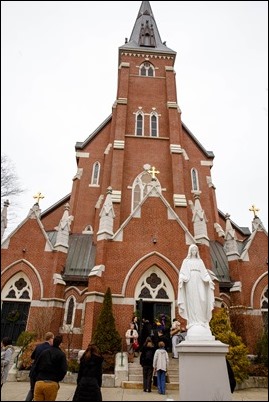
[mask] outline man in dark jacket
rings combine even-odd
[[[53,343],[54,335],[52,332],[47,332],[45,335],[45,342],[42,343],[36,346],[36,347],[32,353],[31,358],[33,361],[30,371],[29,375],[30,379],[30,389],[26,397],[25,401],[31,401],[33,400],[34,392],[35,381],[34,374],[35,364],[40,354],[45,350],[51,347]]]
[[[35,376],[36,380],[34,391],[34,401],[55,401],[56,399],[59,388],[59,381],[63,380],[66,374],[67,370],[67,360],[65,354],[59,347],[62,342],[62,337],[63,336],[59,335],[54,338],[52,347],[42,352],[37,360],[34,371]]]

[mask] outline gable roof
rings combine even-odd
[[[48,236],[40,219],[40,211],[39,207],[36,203],[30,210],[30,211],[27,217],[13,230],[1,244],[1,248],[4,249],[8,248],[10,240],[17,233],[21,227],[25,225],[28,220],[36,220],[37,224],[38,225],[43,236],[46,242],[45,250],[48,251],[53,251],[53,246]]]
[[[175,220],[181,228],[185,233],[186,240],[186,244],[195,244],[196,242],[193,236],[188,229],[175,212],[168,202],[161,193],[158,187],[158,182],[153,180],[149,183],[152,184],[152,187],[149,191],[132,212],[128,217],[122,224],[112,237],[111,240],[120,241],[123,237],[123,232],[125,228],[128,224],[132,218],[140,216],[140,210],[143,205],[148,198],[154,196],[159,197],[166,207],[168,211],[168,214],[171,220]]]
[[[248,252],[257,234],[257,232],[262,231],[264,232],[266,236],[268,236],[267,231],[263,228],[265,227],[261,226],[258,225],[253,231],[248,239],[244,242],[244,246],[240,255],[240,260],[246,261],[250,261],[249,260]]]

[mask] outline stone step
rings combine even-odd
[[[129,389],[143,389],[143,383],[140,381],[122,381],[122,388]],[[177,383],[171,382],[166,384],[166,389],[171,390],[179,390],[179,383]],[[157,389],[157,387],[152,385],[152,389]]]
[[[139,362],[139,356],[136,356],[133,363],[128,363],[128,381],[122,381],[122,388],[137,389],[143,389],[143,374],[142,367]],[[179,389],[179,380],[178,376],[179,376],[178,370],[179,360],[175,359],[172,359],[172,355],[169,354],[169,370],[168,368],[169,373],[170,383],[166,383],[167,389]],[[158,388],[153,386],[153,390]]]

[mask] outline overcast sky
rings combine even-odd
[[[131,34],[142,1],[1,1],[1,112],[2,152],[13,161],[22,186],[27,190],[11,202],[8,210],[9,224],[5,236],[24,219],[35,202],[33,197],[39,190],[46,197],[39,202],[42,212],[72,191],[72,179],[76,173],[75,142],[84,140],[111,114],[117,88],[118,49]],[[268,1],[150,1],[162,41],[166,41],[168,47],[177,52],[175,65],[178,100],[184,123],[206,149],[214,152],[215,158],[211,173],[216,192],[218,207],[222,212],[230,214],[232,220],[240,226],[251,228],[253,216],[249,209],[253,203],[261,210],[257,214],[268,229],[268,7]]]

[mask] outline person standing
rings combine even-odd
[[[187,320],[187,327],[188,331],[192,327],[205,327],[211,334],[209,327],[209,322],[212,316],[212,311],[214,308],[214,289],[215,287],[208,271],[199,255],[198,247],[193,243],[189,248],[187,257],[184,259],[179,272],[178,295],[178,304],[180,316]]]
[[[187,335],[186,327],[185,326],[181,326],[181,328],[180,332],[178,336],[179,340],[178,338],[178,343],[180,343],[185,340],[185,339]]]
[[[168,369],[169,361],[169,357],[167,352],[165,349],[165,345],[163,341],[159,341],[158,348],[155,352],[153,361],[154,375],[156,372],[157,376],[157,385],[159,394],[165,394],[166,390],[166,373]]]
[[[100,354],[99,350],[97,346],[93,344],[89,344],[87,348],[83,354],[80,360],[80,365],[77,380],[77,386],[72,400],[75,401],[87,402],[88,401],[102,401],[101,387],[102,385],[102,367],[104,359]]]
[[[152,326],[149,321],[148,319],[142,318],[141,333],[141,345],[143,345],[148,337],[154,338],[153,337],[153,335]]]
[[[30,371],[29,375],[30,379],[30,389],[26,397],[25,401],[32,401],[33,399],[34,393],[35,379],[33,373],[34,375],[35,364],[40,354],[45,350],[51,347],[53,343],[54,335],[52,332],[47,332],[44,338],[44,342],[36,346],[36,347],[32,353],[31,358],[33,361]]]
[[[5,337],[2,339],[1,346],[1,389],[3,385],[6,382],[9,370],[10,363],[14,352],[14,348],[12,345],[12,341],[10,337]]]
[[[133,324],[134,324],[134,328],[137,332],[138,334],[140,333],[139,326],[139,321],[137,316],[134,316],[132,320]]]
[[[138,338],[137,340],[139,345],[141,343],[140,330],[140,324],[139,320],[137,316],[133,316],[132,323],[134,324],[134,328],[137,332],[138,334]],[[139,350],[140,346],[138,349],[134,351],[134,356],[136,356],[136,358],[139,354]]]
[[[174,317],[173,322],[171,328],[170,333],[172,340],[172,358],[177,359],[178,359],[178,353],[176,347],[176,346],[179,342],[180,324],[180,322],[175,318]]]
[[[152,381],[153,371],[153,361],[155,350],[151,337],[148,337],[143,345],[142,344],[140,359],[140,365],[142,366],[143,370],[143,386],[144,392],[151,392]]]
[[[134,361],[134,355],[133,342],[138,339],[138,332],[134,329],[134,325],[132,321],[130,324],[130,328],[126,331],[125,335],[127,347],[128,358],[128,362],[133,363]]]
[[[67,370],[67,361],[65,353],[59,347],[62,342],[62,335],[56,335],[53,340],[53,345],[49,348],[43,351],[39,356],[36,362],[34,370],[34,375],[36,379],[34,390],[34,401],[55,401],[60,387],[58,382],[62,381],[66,374]]]

